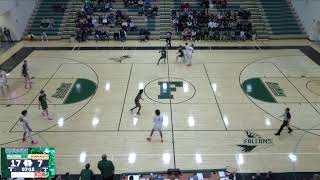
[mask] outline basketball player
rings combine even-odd
[[[192,64],[192,56],[193,52],[194,48],[193,50],[194,45],[193,44],[190,46],[186,46],[185,55],[186,60],[187,62],[187,66],[191,66]]]
[[[153,135],[154,131],[159,131],[161,139],[161,142],[163,142],[162,128],[163,120],[163,116],[161,114],[159,109],[158,108],[155,112],[156,116],[155,116],[153,121],[154,125],[152,130],[151,131],[150,135],[147,139],[150,143],[151,139],[152,135]]]
[[[161,52],[161,57],[159,59],[157,63],[158,66],[160,61],[162,59],[164,59],[164,63],[166,63],[166,55],[167,57],[166,52],[166,48],[164,47],[163,46],[162,50],[159,51],[160,54]]]
[[[29,68],[28,70],[28,65],[26,60],[24,60],[24,63],[22,67],[22,74],[25,79],[25,88],[28,89],[28,84],[31,89],[31,85],[32,83],[28,72]]]
[[[9,88],[9,86],[7,80],[7,76],[5,71],[1,69],[1,66],[0,69],[0,88],[3,96],[5,94],[4,91],[3,87],[6,86],[8,90]]]
[[[288,108],[286,108],[284,114],[279,117],[283,117],[283,123],[278,131],[278,132],[274,135],[279,136],[284,127],[287,127],[289,131],[287,132],[290,133],[293,131],[290,127],[290,122],[291,118],[290,109]]]
[[[143,100],[142,96],[143,90],[144,89],[140,89],[136,97],[135,96],[134,104],[135,102],[135,107],[129,110],[132,112],[134,109],[139,108],[137,114],[138,115],[140,115],[141,106],[140,101],[140,99]]]
[[[176,52],[177,56],[176,57],[176,62],[178,62],[178,58],[181,58],[183,62],[185,61],[184,58],[184,53],[183,48],[180,44],[177,54]]]
[[[40,94],[38,99],[39,103],[39,111],[41,106],[42,111],[43,110],[42,114],[43,116],[47,116],[48,120],[53,120],[51,119],[53,118],[49,117],[48,108],[47,100],[48,101],[51,103],[51,101],[47,98],[45,93],[43,89],[42,91],[41,89]]]
[[[29,125],[27,121],[27,110],[23,110],[21,113],[22,115],[19,119],[19,121],[24,131],[23,135],[22,142],[25,142],[27,137],[29,137],[31,139],[31,143],[33,144],[37,144],[38,142],[33,139],[31,134],[32,130]]]

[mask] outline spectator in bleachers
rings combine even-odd
[[[10,30],[8,28],[4,27],[3,32],[6,37],[6,38],[8,42],[9,43],[13,43],[13,39],[12,41]]]
[[[181,6],[181,11],[184,12],[188,12],[190,7],[188,3],[182,3]]]
[[[146,29],[140,29],[140,30],[139,34],[141,39],[140,40],[145,42],[149,40],[149,37],[151,33]]]
[[[208,13],[209,5],[209,0],[202,0],[201,5],[203,8],[204,10],[205,8],[205,12]]]
[[[120,39],[123,43],[126,39],[127,34],[125,30],[123,29],[122,29],[119,31]]]
[[[126,8],[127,8],[129,3],[128,0],[123,0],[124,6]],[[134,2],[131,0],[130,0],[130,1]]]
[[[83,180],[94,180],[94,174],[92,170],[90,169],[90,165],[88,162],[85,166],[85,169],[82,169],[82,170],[80,174],[80,179]]]
[[[52,29],[53,29],[55,25],[55,21],[54,18],[50,18],[49,23],[49,28]]]
[[[136,27],[134,23],[133,22],[132,20],[129,24],[130,31],[136,31]]]
[[[252,35],[252,26],[248,18],[250,18],[250,12],[245,10],[241,9],[237,11],[221,11],[218,13],[208,14],[204,11],[200,11],[190,10],[186,11],[186,3],[183,3],[181,6],[182,11],[177,14],[174,10],[171,14],[173,19],[172,22],[174,29],[182,32],[182,37],[184,40],[205,39],[207,38],[211,40],[244,40],[251,39]],[[215,4],[221,4],[226,3],[226,1],[218,0]],[[195,28],[195,32],[191,31]]]
[[[128,25],[127,21],[123,21],[121,25],[121,27],[126,33],[128,30]]]
[[[114,169],[115,169],[113,164],[112,161],[108,160],[107,161],[107,157],[104,153],[102,156],[102,159],[103,160],[99,161],[98,165],[98,169],[100,170],[103,180],[113,180],[114,173]]]

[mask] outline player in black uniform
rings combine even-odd
[[[176,58],[176,62],[178,62],[178,61],[179,56],[182,60],[184,57],[184,54],[183,47],[180,45],[178,50]],[[183,60],[183,61],[184,61],[185,60]]]
[[[28,84],[31,89],[31,84],[32,84],[28,71],[29,70],[28,67],[27,62],[28,61],[24,60],[24,63],[22,67],[22,75],[25,79],[25,88],[28,89]]]
[[[135,102],[135,107],[129,110],[132,112],[134,109],[139,108],[137,114],[138,115],[140,115],[141,106],[140,101],[141,98],[143,100],[142,96],[143,90],[144,89],[140,89],[136,97],[135,96],[134,104]]]
[[[41,89],[40,94],[38,99],[39,101],[39,110],[41,106],[42,111],[43,110],[42,114],[43,116],[47,116],[48,120],[52,120],[52,119],[50,116],[49,118],[48,107],[47,101],[52,102],[48,99],[47,99],[46,95],[43,89],[42,91]]]
[[[159,51],[160,54],[161,52],[161,57],[159,59],[157,63],[158,66],[160,61],[162,59],[164,59],[164,64],[166,62],[167,52],[166,53],[166,48],[164,47],[163,46],[162,50]]]

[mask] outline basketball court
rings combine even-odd
[[[115,163],[116,173],[131,172],[164,171],[170,168],[178,168],[186,170],[197,169],[216,169],[228,167],[235,168],[240,172],[265,172],[270,170],[276,172],[299,171],[319,171],[320,167],[315,163],[320,161],[320,67],[308,56],[297,48],[259,48],[198,48],[196,44],[193,56],[193,64],[190,68],[175,60],[177,50],[168,50],[168,64],[156,65],[160,49],[153,48],[123,48],[102,50],[73,48],[69,50],[35,49],[25,58],[29,63],[30,74],[33,78],[33,86],[30,90],[24,88],[24,80],[21,76],[21,63],[10,72],[9,79],[10,90],[4,96],[0,96],[0,143],[2,147],[32,146],[28,143],[21,144],[22,129],[17,121],[23,109],[29,109],[28,119],[34,135],[39,142],[38,147],[48,146],[56,148],[57,173],[79,173],[84,164],[89,162],[97,174],[96,164],[104,152]],[[153,125],[154,110],[159,108],[164,117],[164,142],[161,144],[159,135],[156,131],[151,143],[146,140]],[[45,90],[48,98],[53,102],[49,104],[49,111],[54,119],[50,121],[42,117],[38,105],[37,97],[41,89]],[[294,130],[290,135],[285,128],[280,137],[274,135],[282,123],[282,115],[286,107],[290,107],[292,116],[291,126]],[[144,88],[141,115],[129,112],[134,105],[134,99],[139,90]]]

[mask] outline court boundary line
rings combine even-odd
[[[175,139],[174,132],[173,115],[172,102],[172,98],[169,98],[170,115],[171,125],[172,144],[173,154],[173,161],[174,169],[176,169],[176,163],[175,146]],[[169,58],[168,49],[168,45],[166,45],[166,53],[167,65],[168,69],[167,67],[168,73],[167,72],[168,80],[170,82],[171,82],[170,69]],[[194,86],[189,82],[194,88],[195,91],[193,95],[190,99],[192,99],[194,96],[196,92],[196,90]],[[170,87],[169,88],[170,90]]]
[[[212,92],[218,108],[220,115],[222,121],[226,131],[228,131],[228,130],[223,118],[223,114],[222,114],[220,106],[218,101],[216,95],[212,86],[212,82],[211,81],[205,65],[204,63],[203,66],[203,67],[206,73],[207,78],[210,86],[210,88]]]
[[[150,132],[150,130],[149,129],[131,130],[130,129],[124,130],[116,130],[109,129],[105,130],[64,130],[60,131],[58,130],[40,131],[32,131],[35,132],[39,132],[43,133],[47,132],[52,133],[86,133],[90,132],[103,133],[124,132]],[[223,129],[209,130],[211,129],[205,130],[207,129],[191,130],[187,130],[179,129],[173,131],[177,132],[235,132],[254,131],[262,131],[266,132],[270,131],[274,132],[274,131],[279,129],[277,128],[271,128],[269,129],[228,129],[228,131],[227,131]],[[320,131],[320,129],[300,128],[301,129],[296,129],[296,131],[308,131],[306,130],[313,131]],[[169,133],[173,130],[167,129],[161,131]],[[19,133],[24,131],[13,131],[10,133]]]
[[[133,62],[131,65],[129,74],[127,84],[126,90],[123,102],[123,104],[121,112],[119,121],[118,126],[118,131],[120,130],[122,118],[124,109],[126,102],[127,95],[130,82],[132,72],[133,66]]]

